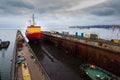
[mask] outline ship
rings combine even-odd
[[[95,65],[91,64],[82,64],[80,67],[81,71],[82,71],[81,75],[83,79],[88,80],[120,80],[120,78],[117,76],[99,67]]]
[[[40,41],[42,37],[41,26],[37,26],[35,22],[34,15],[33,13],[32,20],[32,25],[31,23],[29,27],[28,25],[25,33],[25,34],[27,38],[30,42],[33,41]]]
[[[8,48],[8,47],[10,43],[10,41],[2,41],[2,39],[0,39],[0,49]]]

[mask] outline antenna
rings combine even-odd
[[[36,25],[34,17],[34,13],[32,17],[33,21],[32,19],[33,22],[33,25]]]

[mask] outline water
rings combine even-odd
[[[0,73],[1,79],[0,80],[10,80],[10,76],[11,66],[11,62],[13,55],[14,45],[15,41],[16,33],[17,30],[8,30],[0,29],[0,39],[2,39],[2,41],[10,41],[10,44],[8,48],[6,49],[4,49],[0,50]]]

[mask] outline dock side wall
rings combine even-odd
[[[79,57],[83,59],[89,61],[87,62],[92,63],[99,66],[100,67],[101,67],[119,76],[120,76],[119,73],[120,75],[120,53],[116,52],[103,49],[96,47],[81,43],[79,43],[68,40],[53,36],[47,35],[43,34],[45,35],[43,37],[56,45],[57,45],[62,47],[68,51],[68,54]]]

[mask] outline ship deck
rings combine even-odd
[[[94,80],[98,80],[99,78],[104,79],[111,79],[111,77],[107,74],[101,70],[97,69],[93,69],[88,67],[86,69],[88,73],[87,74]]]

